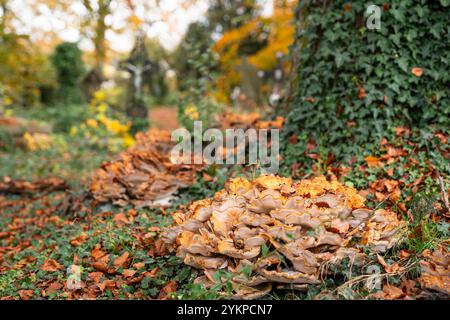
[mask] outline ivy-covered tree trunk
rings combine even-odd
[[[298,61],[292,101],[290,105],[285,134],[286,139],[301,132],[329,148],[339,157],[341,153],[341,144],[357,147],[380,137],[387,128],[400,124],[418,127],[437,126],[448,130],[450,111],[450,9],[448,0],[433,1],[397,0],[371,8],[365,2],[343,0],[329,1],[300,0],[296,12],[296,23],[301,24],[296,39],[296,49],[292,51]]]

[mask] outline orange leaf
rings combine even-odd
[[[62,267],[56,260],[52,259],[48,259],[41,265],[40,269],[49,272],[53,272],[61,269]]]
[[[92,279],[96,285],[97,284],[98,284],[103,276],[103,272],[95,271],[96,272],[91,272],[88,274],[90,279]]]
[[[378,158],[376,157],[371,156],[367,156],[365,159],[366,162],[369,167],[375,167],[379,166],[380,162]]]
[[[129,254],[130,253],[126,252],[119,257],[114,260],[113,265],[117,268],[122,267],[124,269],[129,256]]]
[[[48,287],[46,291],[48,292],[46,293],[52,293],[57,291],[63,288],[64,287],[61,283],[55,282],[53,283]]]
[[[128,224],[130,223],[126,216],[122,213],[119,213],[114,216],[113,221],[118,225]]]
[[[386,197],[383,193],[379,192],[375,192],[375,195],[378,201],[382,201],[385,200]]]
[[[421,77],[423,73],[423,69],[418,67],[414,67],[416,68],[412,68],[411,71],[415,76],[420,77]]]
[[[387,154],[392,157],[405,156],[407,155],[407,152],[404,150],[400,148],[396,148],[389,146],[387,148]]]
[[[101,250],[99,244],[97,244],[94,248],[91,253],[91,255],[94,260],[98,260],[105,256],[107,253]]]
[[[394,180],[384,180],[383,185],[384,183],[384,186],[388,192],[393,192],[397,187],[399,183],[398,181]]]
[[[19,295],[22,300],[28,300],[32,298],[33,294],[33,290],[19,290]]]
[[[347,11],[347,13],[350,12],[351,5],[349,4],[351,3],[346,3],[344,7],[346,13]]]
[[[401,259],[402,258],[406,258],[410,256],[409,252],[405,250],[401,250],[399,255]]]
[[[388,265],[384,259],[384,258],[377,254],[377,258],[378,262],[385,268],[386,271],[386,269],[388,266]]]
[[[80,245],[84,243],[88,238],[88,237],[85,233],[81,233],[78,237],[75,238],[70,241],[70,244],[75,247]]]
[[[102,272],[106,273],[110,273],[110,271],[108,265],[103,261],[98,261],[93,264],[93,268]]]
[[[117,285],[116,284],[113,280],[105,280],[99,284],[98,285],[98,286],[102,292],[107,288],[113,288]]]
[[[124,269],[122,273],[124,277],[133,277],[134,275],[137,271],[132,269]]]
[[[144,267],[145,265],[145,263],[141,262],[133,264],[133,267],[137,269],[140,269]]]
[[[387,284],[383,286],[383,291],[385,294],[385,298],[388,299],[397,299],[403,296],[404,295],[403,291],[400,288]]]
[[[166,254],[167,252],[167,247],[165,243],[160,239],[158,239],[153,246],[148,252],[148,255],[152,257],[158,256],[162,256]]]
[[[364,99],[366,95],[365,89],[364,87],[360,87],[358,91],[358,98],[360,99]]]
[[[170,280],[172,281],[167,282],[160,292],[158,299],[163,299],[167,298],[167,295],[171,293],[176,292],[177,288],[177,284],[174,280]]]

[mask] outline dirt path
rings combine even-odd
[[[173,106],[162,106],[158,107],[155,107],[150,110],[148,115],[150,119],[150,126],[153,128],[171,130],[178,128],[177,112],[177,108]]]
[[[149,111],[149,115],[150,123],[151,127],[161,129],[171,130],[175,129],[179,127],[177,119],[177,108],[172,106],[162,106],[153,108]]]

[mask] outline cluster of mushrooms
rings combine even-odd
[[[174,213],[175,225],[165,231],[162,235],[163,240],[171,246],[186,264],[203,271],[202,275],[195,281],[208,287],[217,283],[217,271],[223,270],[232,275],[233,298],[250,299],[263,296],[271,291],[273,285],[303,290],[310,284],[318,284],[327,275],[328,265],[342,263],[345,257],[350,264],[362,266],[367,259],[362,249],[366,248],[374,252],[383,252],[392,247],[401,240],[404,223],[400,222],[395,213],[381,209],[371,210],[364,206],[364,198],[353,188],[345,186],[337,181],[329,181],[322,176],[293,183],[291,179],[270,175],[262,175],[253,181],[237,178],[230,180],[223,190],[215,194],[214,198],[195,201],[187,209]]]
[[[203,167],[199,165],[177,164],[171,157],[170,152],[176,143],[171,140],[171,134],[168,130],[151,129],[146,132],[141,132],[136,135],[136,142],[134,146],[119,155],[117,159],[105,163],[94,173],[90,187],[90,192],[95,200],[101,203],[111,202],[116,205],[123,206],[131,204],[137,209],[145,207],[169,207],[179,189],[192,185],[196,180],[196,171]],[[220,113],[219,122],[221,129],[236,128],[255,128],[259,129],[282,128],[284,117],[278,117],[272,121],[263,121],[258,113],[241,114],[230,112]]]
[[[419,279],[422,287],[431,294],[439,297],[449,299],[450,297],[450,257],[446,243],[431,253],[429,250],[425,250],[423,254],[426,258],[420,261],[421,271],[421,276]]]
[[[165,130],[151,129],[149,131],[136,134],[136,142],[134,146],[119,155],[118,159],[103,163],[100,169],[95,171],[90,187],[90,191],[94,199],[101,203],[111,202],[116,205],[123,206],[130,204],[137,208],[148,207],[168,207],[179,189],[192,185],[196,179],[196,168],[192,165],[176,164],[171,161],[170,152],[175,143],[171,141],[170,132]]]

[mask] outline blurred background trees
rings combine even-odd
[[[33,0],[25,4],[15,0],[0,0],[0,65],[1,101],[2,109],[26,108],[88,102],[94,98],[95,92],[102,90],[108,92],[107,99],[112,107],[123,114],[129,106],[131,83],[137,76],[124,67],[124,61],[131,61],[139,32],[143,33],[143,42],[146,48],[145,59],[152,66],[142,74],[142,90],[139,100],[140,107],[147,110],[156,105],[173,105],[184,107],[188,104],[200,105],[207,99],[209,105],[227,104],[248,109],[258,108],[267,104],[277,82],[290,66],[287,56],[289,46],[293,38],[293,27],[291,23],[295,1],[221,0],[202,1],[198,0],[185,1],[175,6],[160,1],[120,0]],[[169,18],[180,12],[191,12],[203,7],[204,14],[189,24],[179,43],[169,46],[151,33],[164,22],[170,29],[178,24]],[[118,51],[116,46],[125,45],[129,49]],[[77,41],[65,41],[69,35]],[[185,103],[176,97],[188,97]],[[117,39],[127,39],[126,43],[122,43]]]
[[[66,103],[80,103],[84,100],[79,85],[79,81],[85,72],[84,62],[82,60],[82,53],[76,43],[64,42],[56,46],[54,53],[51,56],[51,61],[56,71],[58,84],[57,93],[57,100]]]

